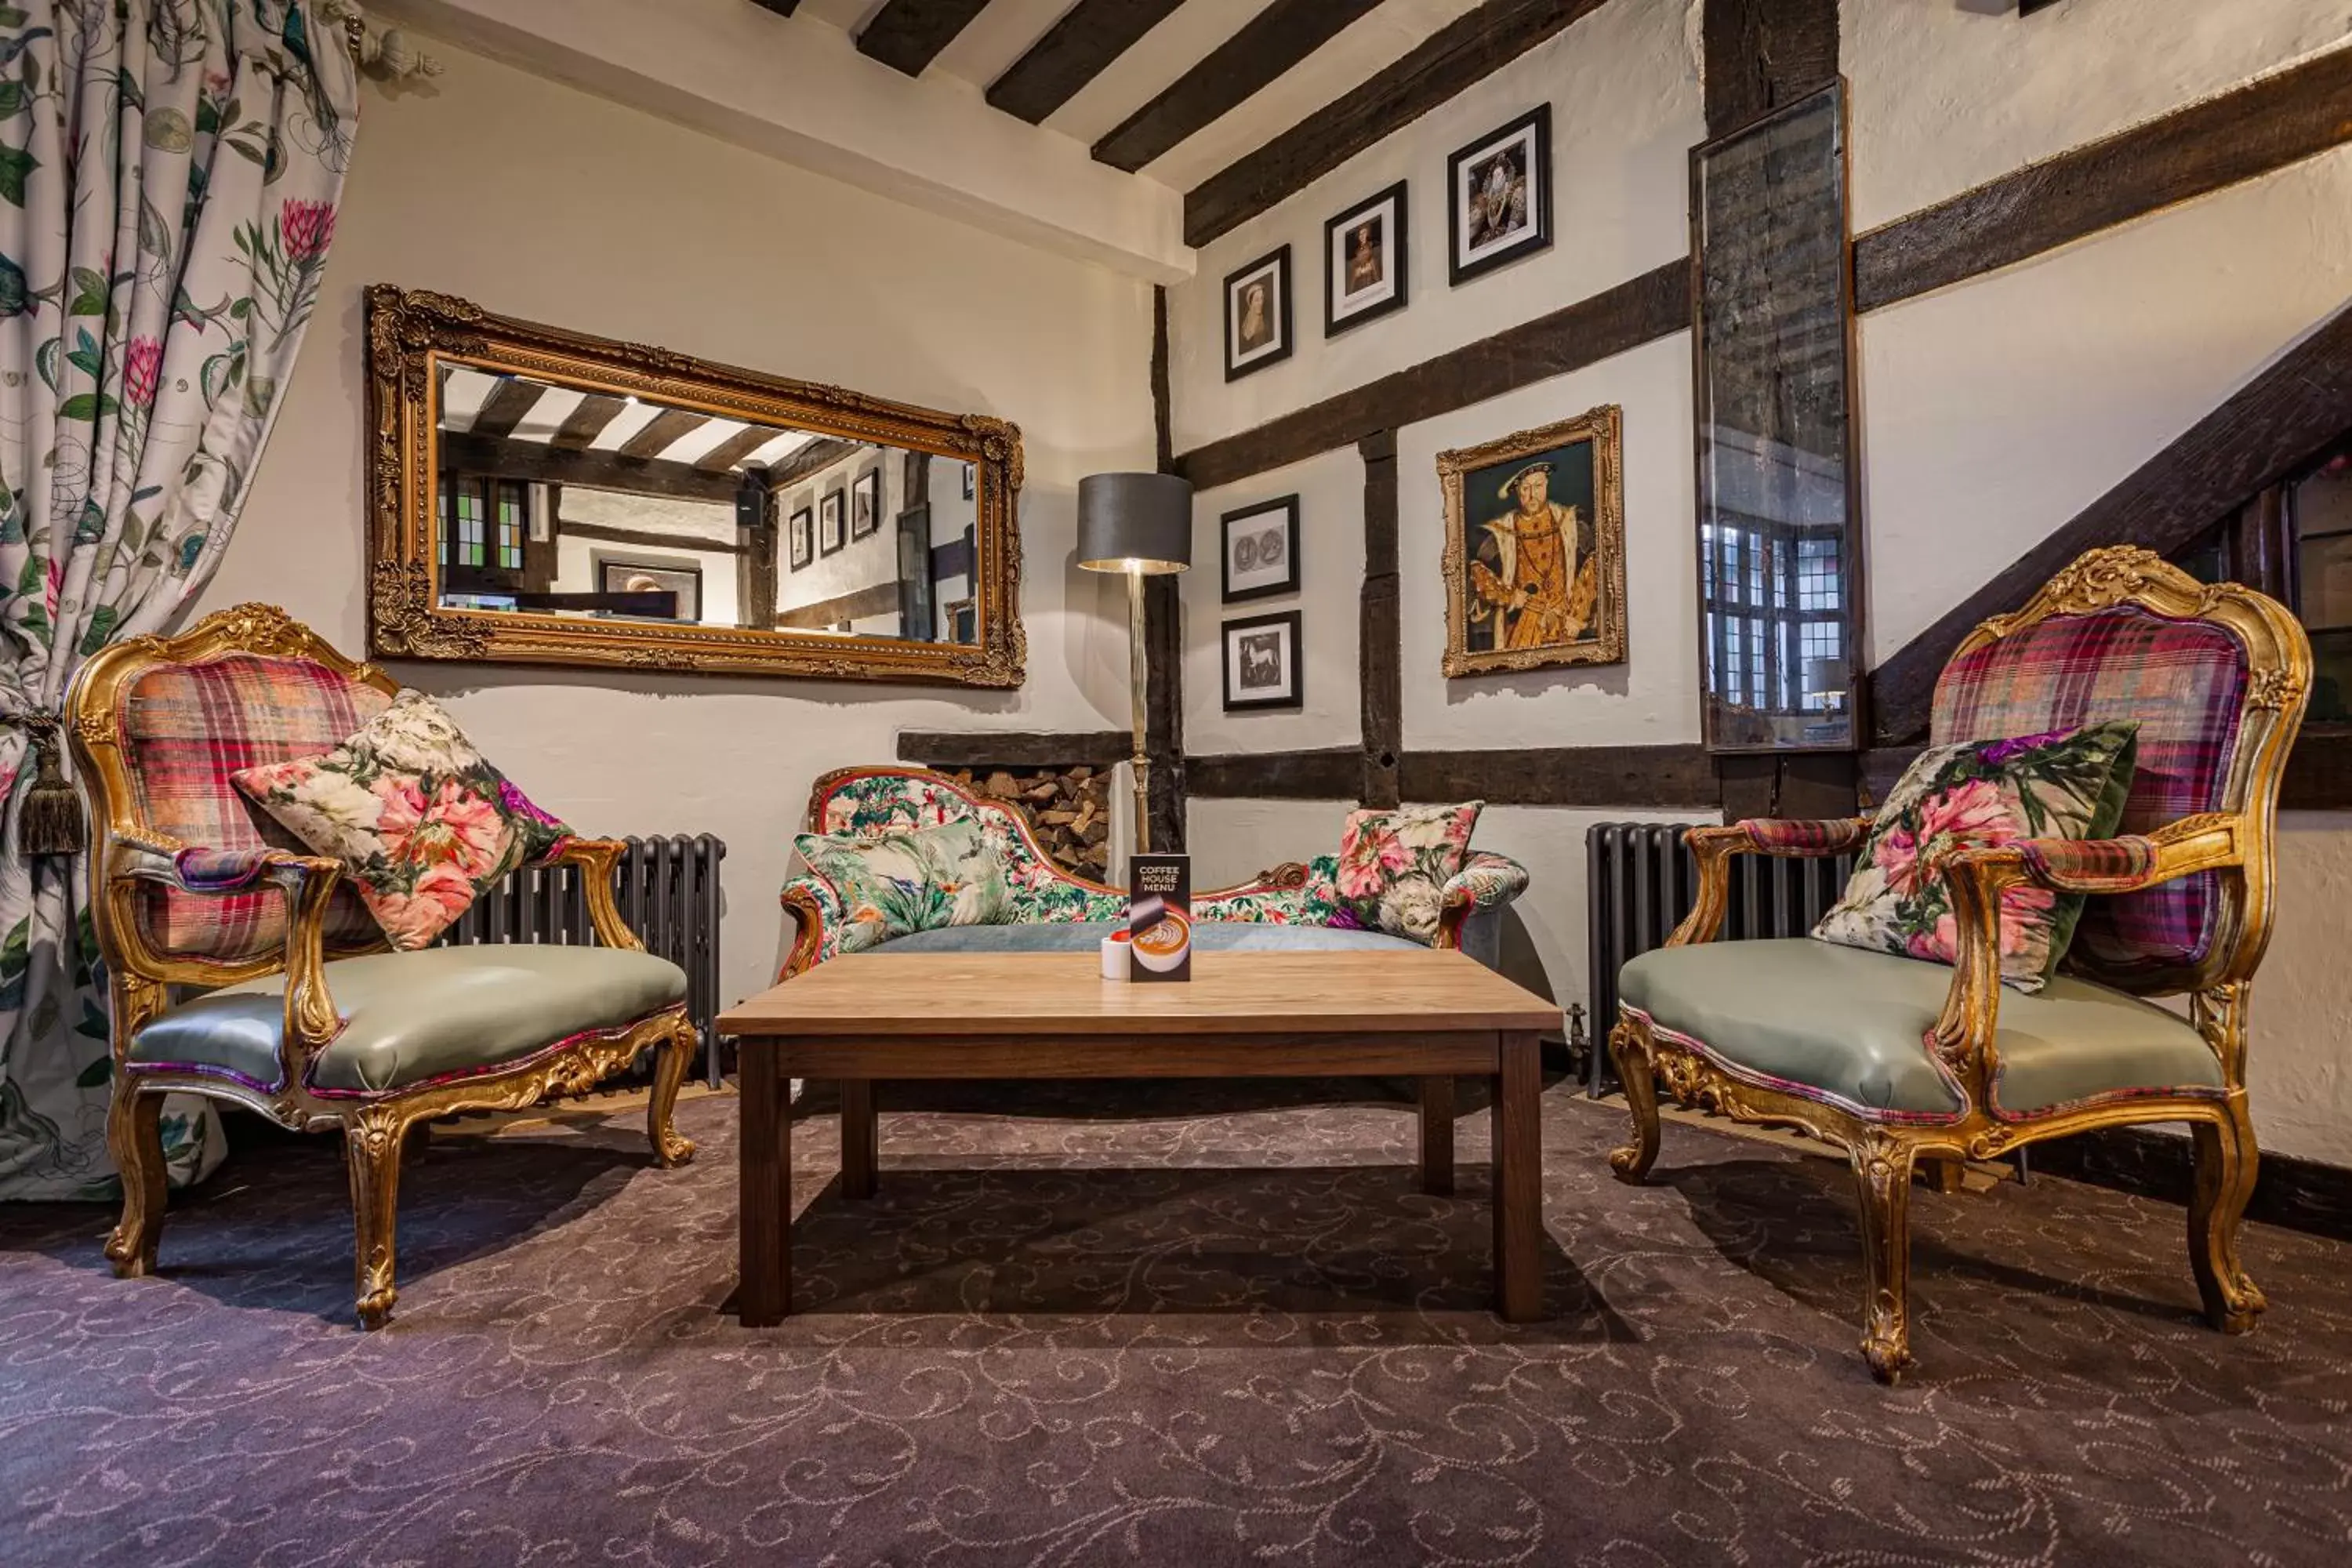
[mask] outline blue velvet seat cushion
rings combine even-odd
[[[1859,1109],[1920,1118],[1953,1117],[1964,1109],[1959,1092],[1931,1058],[1923,1037],[1940,1014],[1954,972],[1947,965],[1799,938],[1716,942],[1647,952],[1621,971],[1620,995],[1663,1027],[1697,1040],[1724,1063]],[[2185,1019],[2158,1005],[2077,977],[2061,974],[2036,994],[2001,994],[1996,1043],[2000,1067],[1993,1095],[1997,1110],[2022,1116],[2110,1095],[2154,1090],[2217,1095],[2226,1089],[2217,1056]]]
[[[1123,922],[1067,922],[950,927],[905,934],[867,951],[887,953],[937,952],[1057,952],[1095,951],[1106,936],[1123,927]],[[1396,950],[1425,951],[1419,942],[1377,931],[1305,926],[1201,921],[1192,925],[1194,949],[1203,952],[1266,952]]]

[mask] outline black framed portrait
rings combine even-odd
[[[856,540],[866,538],[878,531],[881,512],[881,474],[878,468],[866,470],[852,482],[850,498],[849,539]]]
[[[976,469],[974,465],[967,462],[960,465],[961,470],[961,499],[967,500],[975,499],[975,482]]]
[[[820,554],[829,555],[841,550],[846,542],[845,530],[846,491],[837,487],[822,496],[818,507],[818,542]]]
[[[1221,519],[1220,545],[1221,599],[1225,604],[1296,592],[1299,586],[1299,496],[1293,494],[1224,513]]]
[[[790,566],[793,571],[805,568],[814,559],[814,514],[813,509],[802,508],[791,513],[788,524]]]
[[[1404,307],[1408,301],[1407,184],[1402,181],[1327,222],[1325,228],[1325,334],[1328,338]]]
[[[1229,382],[1289,358],[1293,349],[1290,250],[1286,246],[1234,271],[1224,279],[1223,298],[1225,379]]]
[[[1303,704],[1303,671],[1299,664],[1301,647],[1301,614],[1296,610],[1223,622],[1222,629],[1224,711],[1298,708]]]
[[[1549,104],[1544,104],[1455,152],[1448,158],[1449,281],[1454,285],[1551,247],[1553,228]]]

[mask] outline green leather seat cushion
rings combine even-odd
[[[648,953],[596,947],[490,943],[375,954],[328,962],[327,984],[345,1028],[312,1060],[311,1083],[318,1089],[368,1093],[401,1089],[452,1073],[483,1069],[527,1058],[574,1034],[623,1027],[685,999],[688,978],[677,965]],[[283,1026],[283,973],[209,992],[165,1011],[135,1033],[127,1053],[131,1063],[192,1065],[225,1070],[263,1085],[277,1083]]]
[[[1941,1012],[1954,973],[1946,965],[1799,938],[1717,942],[1650,952],[1629,961],[1621,973],[1620,995],[1660,1026],[1696,1039],[1727,1064],[1814,1091],[1858,1108],[1927,1116],[1954,1116],[1964,1109],[1960,1094],[1931,1058],[1923,1038]],[[2000,1071],[1992,1094],[1996,1109],[2014,1116],[2120,1091],[2158,1089],[2221,1091],[2225,1088],[2218,1059],[2186,1019],[2150,1003],[2071,975],[2059,975],[2036,995],[2002,991],[1996,1039]]]

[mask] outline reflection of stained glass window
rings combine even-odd
[[[456,497],[456,519],[457,564],[479,567],[486,564],[485,519],[482,490],[476,485],[465,484],[458,487]]]
[[[437,537],[439,543],[439,562],[445,567],[450,564],[452,558],[452,501],[453,481],[445,475],[439,481]]]
[[[523,542],[527,506],[525,488],[520,482],[499,481],[497,521],[497,565],[504,570],[520,571],[523,564]]]

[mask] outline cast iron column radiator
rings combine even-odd
[[[616,868],[616,899],[622,918],[651,952],[678,964],[688,975],[688,1008],[701,1038],[704,1080],[718,1088],[723,1065],[713,1021],[718,1012],[720,902],[719,864],[727,850],[719,838],[707,835],[625,839],[627,847]],[[530,942],[592,946],[595,940],[587,914],[579,867],[520,868],[484,892],[439,940],[439,944]]]
[[[1663,945],[1696,900],[1696,875],[1694,858],[1681,841],[1689,824],[1601,823],[1588,828],[1589,982],[1591,1026],[1586,1069],[1587,1093],[1596,1098],[1617,1087],[1605,1040],[1618,1016],[1617,974],[1623,963]],[[1856,858],[1848,854],[1832,858],[1801,859],[1750,855],[1733,857],[1728,911],[1723,940],[1805,936],[1843,893]]]

